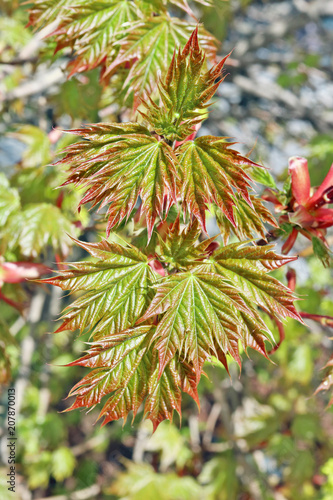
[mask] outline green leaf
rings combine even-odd
[[[51,101],[57,117],[66,114],[70,115],[74,119],[86,120],[89,122],[94,122],[98,120],[98,110],[100,107],[100,101],[102,93],[102,88],[98,81],[99,78],[97,69],[87,74],[88,81],[82,82],[74,77],[64,82],[60,87],[56,95],[52,96]]]
[[[7,350],[9,345],[13,345],[17,346],[17,342],[15,338],[11,333],[7,324],[4,320],[0,318],[0,384],[8,384],[12,378],[11,371],[11,361]]]
[[[201,376],[204,362],[215,356],[228,370],[227,353],[240,364],[239,343],[245,348],[250,346],[266,356],[264,340],[273,338],[257,311],[256,304],[276,315],[298,317],[292,303],[294,298],[290,290],[269,276],[267,272],[291,261],[294,257],[282,257],[271,251],[271,246],[265,247],[230,245],[212,253],[210,239],[195,245],[195,258],[186,258],[185,254],[179,253],[185,271],[169,275],[155,283],[156,277],[147,257],[132,245],[122,245],[104,240],[97,244],[78,242],[95,260],[71,264],[72,269],[63,271],[60,276],[42,281],[59,286],[64,290],[81,291],[83,295],[65,310],[62,325],[57,331],[89,328],[94,332],[95,341],[83,357],[69,364],[92,368],[91,372],[75,385],[69,395],[77,397],[70,409],[96,406],[108,395],[100,414],[104,419],[103,424],[121,417],[125,419],[131,410],[135,416],[143,402],[145,416],[151,420],[155,430],[161,421],[172,418],[175,409],[181,415],[181,393],[186,392],[198,403],[197,386]],[[197,223],[181,232],[177,220],[178,242],[174,248],[177,255],[182,237],[188,247],[187,257],[193,255],[191,248],[195,239]]]
[[[153,500],[157,499],[162,500],[202,500],[204,498],[204,492],[194,478],[187,476],[179,477],[176,473],[160,474],[155,472],[152,466],[146,464],[129,462],[126,471],[119,474],[110,487],[110,493],[115,495],[123,500],[127,499],[136,500]]]
[[[20,199],[18,191],[15,189],[10,187],[10,183],[4,174],[0,172],[0,227],[4,226],[8,218],[12,213],[16,212],[20,205]]]
[[[159,350],[160,376],[170,360],[177,354],[180,358],[192,363],[199,382],[202,371],[202,367],[205,361],[209,360],[211,355],[221,358],[220,351],[231,354],[239,363],[238,340],[242,339],[241,331],[242,323],[238,313],[240,311],[251,314],[235,288],[224,281],[218,275],[211,273],[198,272],[192,273],[188,272],[175,274],[164,279],[158,287],[156,295],[142,319],[142,321],[154,316],[165,313],[159,322],[153,337],[156,342],[155,347]]]
[[[110,395],[99,416],[105,416],[104,423],[122,417],[126,420],[128,413],[132,410],[135,416],[147,392],[148,377],[151,369],[149,363],[149,355],[145,357],[149,339],[147,335],[151,327],[144,326],[130,330],[126,330],[120,334],[107,337],[98,342],[93,343],[87,355],[69,364],[69,366],[79,365],[88,366],[94,369],[74,386],[68,396],[76,396],[75,402],[68,410],[83,407],[92,407],[101,401],[104,396]]]
[[[203,269],[208,269],[227,280],[240,290],[239,292],[246,302],[260,306],[263,310],[275,316],[284,318],[289,317],[302,321],[293,304],[295,298],[290,289],[268,274],[268,272],[296,259],[298,257],[284,256],[278,255],[272,251],[274,245],[257,246],[253,245],[248,246],[244,246],[244,243],[234,243],[217,250],[211,257],[209,263],[201,265]]]
[[[246,439],[248,446],[253,447],[271,438],[277,431],[280,427],[280,415],[270,406],[258,403],[257,399],[251,398],[247,398],[243,403],[242,407],[238,408],[237,422],[235,422],[235,434],[238,439],[241,438]]]
[[[151,236],[157,215],[164,219],[171,203],[176,201],[175,167],[176,159],[172,149],[163,141],[159,141],[143,126],[133,123],[125,124],[96,124],[85,129],[71,130],[78,135],[82,135],[85,141],[73,144],[67,148],[67,154],[59,163],[70,164],[69,178],[63,185],[72,184],[89,187],[79,205],[91,202],[93,207],[101,202],[101,208],[108,204],[111,204],[107,212],[108,217],[107,234],[117,224],[130,215],[135,206],[140,195],[142,201],[141,212],[147,217],[148,235]]]
[[[236,471],[237,463],[231,452],[222,456],[215,457],[205,463],[198,478],[200,484],[205,485],[205,499],[210,500],[229,500],[237,498],[239,487]]]
[[[167,7],[169,3],[178,7],[188,13],[188,14],[193,16],[193,13],[189,5],[187,0],[142,0],[141,3],[143,4],[147,4],[147,9],[153,12],[160,11]],[[192,0],[204,6],[213,6],[213,0]],[[225,0],[217,0],[219,3]]]
[[[100,65],[107,67],[116,57],[121,47],[119,41],[123,39],[129,29],[133,29],[137,24],[140,14],[136,2],[130,2],[127,0],[85,0],[85,2],[80,4],[76,1],[72,2],[74,5],[64,10],[63,19],[58,29],[52,34],[56,36],[57,42],[57,50],[70,46],[74,48],[76,55],[75,59],[67,65],[71,75],[78,72],[90,70]]]
[[[132,245],[125,246],[103,240],[99,243],[85,243],[77,241],[77,243],[94,257],[94,262],[88,261],[70,264],[72,269],[63,271],[60,275],[42,281],[58,286],[64,290],[78,291],[83,292],[82,296],[72,303],[65,312],[62,324],[56,332],[79,329],[82,333],[87,327],[94,331],[94,335],[98,338],[116,333],[132,326],[143,312],[152,293],[149,289],[149,285],[155,281],[154,273],[148,264],[148,258]]]
[[[33,5],[29,11],[29,25],[36,27],[42,27],[45,23],[49,23],[55,20],[59,20],[61,13],[63,16],[63,8],[66,6],[72,6],[76,4],[78,0],[33,0]]]
[[[67,478],[72,476],[75,467],[76,461],[74,456],[72,452],[69,448],[61,447],[53,452],[52,457],[52,474],[56,480],[60,482]]]
[[[273,189],[277,189],[277,187],[275,181],[273,177],[270,173],[269,170],[263,168],[253,167],[251,171],[251,177],[257,182],[258,182],[263,185]]]
[[[73,48],[76,56],[67,64],[71,74],[92,69],[98,66],[102,67],[102,78],[107,82],[116,70],[126,68],[127,78],[124,83],[127,93],[148,91],[156,87],[158,71],[167,69],[176,46],[185,45],[194,27],[183,21],[167,15],[164,3],[158,2],[131,2],[127,0],[87,0],[83,3],[76,0],[45,0],[47,1],[35,0],[30,11],[30,24],[39,27],[56,19],[59,21],[59,26],[51,35],[55,38],[57,51],[65,47]],[[202,28],[200,31],[201,43],[209,58],[214,59],[216,52],[216,39]],[[187,1],[179,3],[188,10]]]
[[[191,14],[191,9],[190,11],[189,6],[187,0],[168,0],[169,2],[170,3],[175,5],[181,8],[187,12]],[[192,0],[204,6],[212,6],[214,5],[214,1],[212,0]],[[217,0],[217,3],[220,3],[225,0]],[[167,0],[164,2],[167,3]]]
[[[215,213],[218,226],[221,231],[225,243],[227,243],[231,233],[233,233],[237,236],[239,240],[249,239],[253,238],[255,234],[259,235],[266,240],[266,230],[264,223],[270,224],[272,226],[277,227],[277,224],[270,212],[263,204],[260,199],[252,195],[250,197],[253,208],[238,195],[234,195],[236,202],[233,208],[233,213],[236,225],[234,227],[223,213],[221,209],[216,208]]]
[[[130,67],[127,77],[123,83],[128,93],[132,91],[139,94],[145,93],[151,93],[156,87],[158,80],[159,72],[166,72],[174,54],[175,48],[186,45],[189,38],[195,27],[189,23],[167,15],[158,15],[146,20],[129,32],[121,42],[121,47],[119,53],[113,63],[109,65],[104,74],[105,78],[112,75],[118,67],[127,63]],[[202,47],[205,51],[208,58],[214,60],[216,52],[216,39],[201,27],[199,34],[199,39]]]
[[[38,127],[30,125],[25,125],[9,135],[19,140],[27,145],[27,147],[22,156],[22,166],[26,168],[32,167],[36,167],[47,164],[51,159],[51,144],[48,135]]]
[[[36,257],[46,250],[48,246],[52,247],[53,251],[66,256],[69,252],[71,241],[66,233],[73,233],[75,228],[71,223],[63,214],[59,208],[50,204],[45,203],[28,205],[25,209],[9,218],[7,224],[2,233],[4,246],[11,250],[18,248],[23,256],[28,257]]]
[[[4,2],[1,2],[0,32],[1,33],[0,40],[0,44],[1,60],[4,62],[10,61],[12,57],[18,53],[30,42],[32,35],[29,31],[24,29],[25,25],[25,16],[15,8],[15,4],[13,5],[15,12],[9,12],[7,16]],[[5,80],[3,77],[3,84]]]
[[[148,325],[125,331],[92,344],[92,347],[86,356],[70,364],[70,366],[82,364],[95,369],[74,386],[69,395],[77,398],[69,410],[81,407],[92,407],[101,402],[102,398],[107,395],[109,396],[100,413],[99,417],[104,417],[103,425],[110,421],[121,418],[125,421],[131,410],[134,418],[145,398],[144,415],[153,422],[154,431],[162,420],[168,419],[172,420],[174,410],[181,414],[181,398],[180,379],[175,360],[170,363],[160,378],[158,374],[158,361],[155,350],[149,348],[154,327]]]
[[[321,441],[323,434],[318,415],[314,414],[300,414],[296,415],[292,423],[291,430],[294,437],[298,440],[305,441],[309,443],[316,441]]]
[[[166,471],[173,463],[177,464],[180,456],[186,454],[187,450],[190,453],[186,445],[185,439],[178,428],[174,425],[170,425],[165,422],[165,423],[159,426],[157,431],[150,437],[145,447],[145,450],[155,452],[160,452],[160,467],[162,471]]]
[[[255,165],[251,160],[240,155],[237,151],[230,149],[231,144],[226,143],[224,139],[210,136],[204,136],[192,141],[185,141],[176,151],[181,168],[181,193],[184,209],[197,218],[206,232],[205,213],[210,203],[216,204],[222,211],[232,225],[236,226],[233,209],[236,204],[233,189],[251,206],[252,202],[248,191],[250,187],[250,178],[243,168]]]
[[[158,257],[164,262],[172,268],[185,269],[193,264],[195,261],[202,260],[204,252],[214,238],[206,240],[199,245],[195,245],[201,233],[197,220],[181,229],[179,215],[175,222],[168,228],[164,237],[163,238],[159,236],[160,254]]]
[[[32,458],[28,463],[26,467],[26,470],[28,478],[28,485],[32,490],[36,489],[40,487],[45,488],[48,486],[51,472],[52,462],[52,453],[49,451],[40,451],[38,455]]]
[[[198,39],[198,29],[197,27],[181,52],[179,48],[178,55],[174,54],[165,79],[160,81],[158,87],[161,102],[159,106],[150,98],[143,103],[147,109],[147,113],[140,113],[158,134],[171,141],[184,139],[193,132],[193,127],[205,118],[203,111],[207,108],[208,102],[215,92],[222,80],[215,82],[221,75],[224,63],[228,55],[207,72],[204,52],[200,49]]]
[[[152,359],[156,360],[152,365],[153,368],[148,379],[148,396],[145,403],[144,412],[145,417],[151,420],[153,424],[153,430],[155,431],[160,423],[167,418],[172,421],[174,409],[181,415],[181,391],[179,383],[179,373],[176,367],[176,360],[172,359],[161,375],[156,356]]]
[[[311,239],[314,253],[316,256],[322,263],[324,267],[329,267],[332,260],[332,253],[330,250],[320,238],[313,236]]]
[[[309,449],[301,450],[303,449],[295,451],[292,462],[289,472],[289,478],[291,482],[297,485],[302,484],[303,482],[312,478],[315,471],[316,464],[313,455],[313,454]]]

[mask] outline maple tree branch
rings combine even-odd
[[[95,499],[101,492],[101,486],[97,484],[88,487],[71,493],[61,495],[42,497],[36,499],[38,500],[82,500]]]
[[[306,319],[310,319],[319,323],[323,326],[327,326],[333,328],[333,317],[331,316],[314,314],[305,312],[300,312],[301,317]]]
[[[9,66],[16,66],[23,65],[27,63],[35,63],[40,59],[36,56],[28,58],[24,59],[15,59],[7,61],[5,60],[1,60],[0,58],[0,65]]]
[[[205,448],[205,449],[209,449],[212,443],[212,439],[214,434],[214,430],[218,419],[221,413],[222,409],[222,407],[220,403],[214,403],[207,419],[205,432],[204,433],[202,441]],[[223,445],[225,444],[224,442]]]
[[[31,371],[31,367],[32,359],[36,344],[34,338],[35,326],[40,322],[45,301],[46,295],[44,291],[40,289],[36,293],[32,298],[28,316],[28,322],[30,325],[30,332],[23,340],[21,346],[21,359],[18,377],[15,384],[16,404],[15,412],[19,415],[21,409],[26,388],[29,382],[29,378]]]

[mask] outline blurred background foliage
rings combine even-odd
[[[290,320],[286,323],[286,339],[268,361],[252,351],[249,359],[244,352],[242,374],[231,361],[230,378],[218,361],[206,366],[207,377],[199,384],[201,411],[185,396],[182,422],[162,423],[154,435],[149,422],[116,422],[101,429],[95,424],[97,411],[61,413],[69,405],[63,398],[84,372],[80,367],[61,367],[78,356],[88,338],[83,336],[75,341],[68,332],[53,335],[60,310],[72,300],[58,291],[21,280],[10,282],[6,278],[4,262],[28,262],[56,269],[55,261],[82,259],[83,255],[67,235],[91,240],[104,232],[104,222],[84,209],[77,213],[78,193],[72,189],[58,187],[64,180],[64,173],[53,163],[60,151],[73,139],[55,128],[69,129],[88,122],[126,120],[129,113],[114,102],[109,88],[100,86],[98,70],[66,79],[63,69],[67,55],[49,60],[52,46],[45,44],[41,35],[25,28],[27,21],[26,7],[13,0],[0,0],[0,309],[0,344],[1,418],[3,423],[1,439],[0,497],[5,500],[55,499],[212,500],[328,500],[333,499],[333,432],[332,409],[325,409],[330,398],[325,392],[312,396],[324,376],[321,370],[330,357],[332,330],[308,319],[305,326]],[[234,49],[227,80],[221,87],[201,132],[235,137],[243,154],[255,146],[252,157],[270,168],[280,188],[287,176],[287,158],[292,155],[308,156],[312,185],[320,184],[332,163],[333,86],[332,75],[333,1],[269,1],[231,0],[215,8],[193,6],[207,29],[223,42],[220,55]],[[300,310],[316,314],[333,315],[332,269],[324,269],[305,240],[299,239],[295,250],[301,257],[292,267],[296,270]],[[17,434],[17,494],[7,492],[6,423],[8,386],[16,388]],[[212,216],[208,227],[211,234],[219,232]],[[121,234],[126,238],[134,229],[131,225],[122,228]],[[279,270],[275,275],[285,283],[285,271]]]

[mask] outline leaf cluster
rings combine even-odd
[[[282,257],[274,253],[271,246],[256,246],[252,243],[234,243],[221,247],[212,238],[200,241],[202,231],[206,232],[206,213],[211,207],[226,219],[224,238],[226,243],[231,229],[241,237],[252,237],[253,230],[264,236],[264,222],[275,223],[267,210],[251,191],[251,170],[260,166],[233,149],[226,139],[212,136],[186,137],[189,132],[200,123],[202,114],[221,81],[221,73],[226,57],[207,72],[204,63],[205,56],[199,45],[198,29],[194,29],[184,49],[175,53],[166,76],[158,83],[159,105],[149,99],[145,101],[146,113],[142,113],[146,123],[101,123],[70,131],[84,139],[70,145],[59,163],[69,166],[68,176],[63,185],[73,184],[86,189],[79,204],[106,209],[108,237],[112,228],[131,219],[145,218],[148,248],[142,250],[132,244],[103,240],[99,243],[76,242],[91,254],[93,261],[71,263],[71,269],[45,281],[80,295],[64,312],[58,332],[66,330],[90,331],[94,341],[86,355],[71,364],[89,367],[93,370],[76,384],[69,395],[77,397],[71,408],[96,406],[108,395],[100,414],[105,423],[128,415],[131,410],[135,416],[143,403],[145,416],[153,422],[154,429],[163,419],[172,419],[173,411],[181,412],[181,392],[188,392],[198,404],[197,386],[203,372],[204,363],[214,356],[228,369],[228,357],[240,363],[240,349],[252,348],[266,356],[265,340],[275,343],[271,333],[259,313],[259,309],[274,318],[300,318],[293,304],[295,298],[291,291],[270,275],[270,271],[292,261],[294,257]],[[167,218],[171,208],[176,215],[171,223]],[[180,222],[181,211],[186,223],[184,228]]]
[[[172,58],[175,46],[185,45],[195,25],[169,14],[168,7],[177,7],[193,16],[192,12],[186,0],[156,0],[152,1],[140,0],[131,1],[127,0],[87,0],[83,3],[78,0],[46,0],[35,0],[30,10],[30,26],[41,27],[57,20],[58,24],[52,35],[56,42],[56,52],[65,49],[73,50],[74,56],[68,64],[69,75],[90,70],[97,67],[101,67],[101,79],[107,84],[115,73],[121,73],[122,88],[119,93],[118,98],[127,100],[129,96],[151,91],[155,88],[159,72],[166,70]],[[200,28],[200,39],[209,59],[214,60],[217,47],[217,40],[203,28]],[[204,5],[213,5],[209,0],[197,0],[197,3]]]
[[[264,222],[275,224],[274,220],[260,200],[251,193],[251,178],[247,170],[258,165],[237,152],[225,138],[206,136],[178,142],[174,138],[185,139],[192,126],[199,123],[198,113],[203,109],[217,88],[221,80],[213,83],[221,73],[224,59],[207,73],[202,64],[205,55],[198,45],[198,33],[196,28],[183,51],[178,53],[178,58],[172,61],[166,78],[160,82],[159,89],[161,100],[160,108],[151,99],[146,103],[147,113],[142,113],[148,125],[136,123],[119,124],[115,123],[91,125],[71,132],[85,139],[68,147],[65,156],[59,162],[70,166],[68,178],[64,185],[73,184],[87,189],[79,205],[90,203],[92,207],[109,205],[107,212],[108,220],[107,233],[122,220],[127,220],[138,206],[140,196],[140,213],[145,216],[150,240],[157,217],[162,221],[167,217],[170,207],[179,203],[184,212],[197,219],[206,232],[206,212],[211,206],[218,210],[227,221],[235,230],[236,234],[251,238],[253,228],[264,237]],[[230,232],[230,228],[225,234],[225,240]],[[208,81],[209,87],[203,90]],[[191,68],[189,77],[187,68]],[[165,115],[166,105],[169,110]]]
[[[162,277],[154,271],[152,260],[130,244],[124,245],[103,240],[99,243],[76,242],[91,254],[93,261],[72,263],[70,270],[65,270],[58,276],[43,281],[81,295],[64,311],[62,324],[57,331],[70,330],[90,331],[93,341],[86,355],[70,364],[88,367],[93,370],[74,386],[69,395],[77,397],[70,409],[95,406],[106,396],[100,415],[104,417],[104,423],[121,417],[125,419],[132,409],[134,417],[145,400],[144,413],[153,423],[155,429],[163,419],[171,419],[174,410],[181,414],[181,392],[188,392],[198,403],[197,388],[205,362],[215,356],[228,369],[228,355],[240,364],[239,347],[252,348],[266,356],[265,340],[274,341],[271,333],[257,311],[257,306],[272,316],[300,318],[293,305],[294,297],[291,291],[267,273],[295,258],[276,255],[271,246],[261,247],[239,243],[228,245],[211,252],[211,242],[202,242],[193,248],[193,243],[198,229],[197,225],[181,231],[177,220],[178,234],[173,238],[174,227],[161,245],[161,255],[155,256],[165,264],[166,275]],[[174,263],[168,268],[167,261]]]

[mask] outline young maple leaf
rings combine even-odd
[[[197,244],[198,224],[196,220],[185,230],[180,230],[179,219],[171,226],[176,232],[175,246],[168,241],[171,236],[168,230],[161,246],[162,252],[173,256],[181,271],[164,277],[154,272],[151,260],[162,259],[158,254],[150,258],[131,245],[122,245],[104,240],[96,244],[77,242],[93,256],[92,261],[71,264],[71,269],[62,271],[60,275],[43,281],[82,294],[64,312],[58,332],[68,329],[84,331],[87,327],[93,333],[95,341],[84,356],[69,364],[87,367],[93,370],[76,384],[69,395],[76,398],[70,409],[95,406],[107,397],[100,414],[105,422],[126,417],[131,410],[134,417],[143,403],[144,413],[153,423],[154,430],[163,419],[171,419],[174,411],[181,413],[181,393],[188,392],[198,404],[197,388],[202,372],[204,362],[216,356],[228,370],[227,357],[229,353],[240,365],[239,342],[246,348],[251,347],[266,356],[265,340],[274,340],[257,310],[258,306],[273,316],[300,319],[293,305],[294,296],[289,289],[267,274],[271,270],[291,261],[294,257],[283,257],[274,253],[271,246],[263,247],[235,244],[214,250],[210,239]]]
[[[26,257],[36,257],[46,250],[50,246],[57,253],[67,257],[72,243],[68,235],[74,232],[75,228],[58,207],[48,203],[36,203],[27,205],[25,209],[13,214],[9,222],[4,228],[2,232],[2,242],[4,246],[11,250],[19,249],[21,254]]]
[[[181,390],[197,397],[191,374],[191,366],[185,365],[181,370],[175,358],[165,370],[161,377],[158,376],[158,364],[157,351],[150,347],[151,339],[155,327],[150,325],[133,328],[91,344],[91,348],[86,355],[67,366],[74,366],[78,365],[89,367],[93,370],[75,385],[70,392],[68,397],[75,396],[75,401],[67,411],[82,407],[90,408],[100,403],[104,396],[108,396],[98,418],[104,417],[103,425],[110,421],[123,418],[125,422],[128,415],[131,410],[134,418],[145,399],[144,413],[153,423],[154,431],[162,420],[167,419],[172,419],[174,409],[181,415]]]
[[[160,11],[162,6],[166,6],[169,4],[168,3],[176,6],[183,10],[187,13],[193,17],[194,17],[193,11],[192,10],[189,5],[187,0],[152,0],[146,3],[148,3],[153,7],[151,8],[156,8]],[[193,1],[204,6],[213,6],[214,2],[214,0],[197,0],[193,0]],[[215,0],[219,3],[229,0]]]
[[[264,223],[268,223],[272,226],[277,227],[277,223],[271,213],[263,204],[260,199],[250,194],[252,205],[251,207],[244,199],[240,197],[238,193],[234,193],[234,197],[236,200],[233,210],[234,219],[237,224],[232,225],[221,209],[216,208],[215,213],[217,223],[223,237],[224,242],[227,243],[231,233],[233,233],[237,236],[239,240],[251,239],[255,233],[256,233],[266,240],[266,231]]]
[[[206,257],[207,256],[212,247],[219,245],[214,242],[215,237],[205,240],[199,244],[194,244],[197,242],[201,232],[198,221],[196,219],[182,230],[180,226],[180,219],[178,216],[174,223],[167,229],[163,238],[159,236],[160,251],[157,257],[167,264],[177,269],[183,269],[188,268],[190,262],[199,261],[203,259],[206,251]]]
[[[226,366],[226,354],[228,353],[240,364],[238,348],[239,340],[245,348],[251,347],[266,355],[264,341],[272,338],[271,334],[257,312],[257,306],[275,317],[291,317],[302,321],[293,304],[295,298],[291,290],[266,273],[296,258],[290,257],[282,257],[272,252],[272,246],[265,247],[245,246],[243,242],[226,246],[216,251],[202,262],[196,262],[189,258],[187,271],[175,274],[162,279],[156,286],[157,292],[140,322],[157,315],[159,319],[153,339],[159,352],[160,374],[176,354],[193,365],[199,382],[203,364],[213,355],[219,358]],[[202,254],[203,260],[208,254]]]
[[[175,354],[182,355],[187,362],[193,363],[198,383],[201,375],[203,363],[213,355],[218,356],[214,346],[219,345],[225,353],[229,353],[239,362],[239,356],[237,342],[240,338],[240,322],[237,312],[241,310],[247,313],[247,308],[244,302],[237,294],[237,290],[218,276],[208,272],[182,272],[165,278],[157,288],[157,292],[148,309],[140,321],[144,321],[155,315],[163,315],[159,321],[152,339],[156,341],[156,348],[159,352],[159,373],[161,374]]]
[[[160,16],[154,16],[144,21],[130,30],[126,36],[120,43],[120,49],[116,58],[109,64],[105,64],[105,69],[102,74],[102,78],[107,82],[114,73],[121,67],[125,65],[129,70],[127,75],[123,82],[123,87],[127,89],[126,95],[133,91],[136,95],[151,93],[155,90],[160,72],[166,72],[173,57],[175,46],[182,46],[186,44],[194,26],[177,18],[165,14]],[[205,52],[208,58],[214,61],[216,54],[217,40],[205,30],[201,28],[199,34],[200,41]]]
[[[251,179],[244,168],[258,165],[234,150],[230,149],[231,144],[226,142],[224,138],[209,136],[204,136],[191,141],[184,142],[176,151],[180,166],[181,188],[181,194],[184,210],[193,215],[198,219],[202,227],[206,231],[205,213],[210,203],[217,205],[222,211],[231,224],[236,227],[236,222],[233,208],[237,206],[237,199],[234,195],[234,190],[253,209],[253,204],[249,192]]]
[[[288,257],[279,255],[272,251],[275,245],[255,246],[244,246],[244,242],[228,244],[227,245],[215,251],[206,263],[201,264],[200,267],[206,271],[210,270],[229,282],[238,289],[240,295],[248,305],[256,305],[273,316],[284,318],[290,317],[303,322],[294,305],[295,297],[290,289],[268,274],[268,271],[278,268],[288,263],[297,259],[297,257],[289,256]]]
[[[140,112],[156,133],[171,141],[181,141],[193,132],[192,128],[206,118],[202,111],[206,109],[209,101],[216,91],[222,80],[216,81],[221,75],[224,64],[229,54],[207,72],[204,51],[200,49],[198,37],[198,28],[196,28],[183,49],[174,54],[165,79],[160,80],[158,86],[161,104],[157,106],[151,98],[147,97],[147,101],[141,100],[147,109],[146,113]]]
[[[148,304],[152,291],[148,287],[156,280],[155,275],[149,264],[147,257],[136,248],[130,245],[125,246],[103,240],[99,243],[84,243],[79,241],[75,242],[89,252],[95,260],[70,264],[72,269],[62,271],[60,275],[42,281],[58,286],[64,290],[77,291],[81,292],[82,296],[72,303],[64,312],[62,318],[63,322],[56,332],[79,329],[82,333],[86,328],[93,330],[95,339],[130,328],[138,320]]]
[[[81,407],[92,407],[99,403],[105,395],[112,395],[101,412],[102,414],[107,412],[117,417],[126,419],[127,414],[132,410],[135,415],[146,395],[147,378],[151,370],[147,353],[151,326],[144,326],[125,331],[106,337],[97,342],[91,344],[91,348],[85,356],[69,364],[69,366],[79,365],[89,367],[93,370],[74,386],[68,396],[76,396],[75,403],[66,411]]]
[[[33,5],[30,9],[30,25],[40,27],[57,19],[58,27],[50,34],[56,41],[56,52],[66,47],[73,49],[74,56],[67,65],[71,75],[77,72],[89,71],[97,66],[101,67],[101,78],[107,85],[115,72],[125,70],[126,75],[123,79],[123,89],[126,89],[124,100],[131,94],[141,94],[155,89],[159,70],[165,71],[170,63],[175,46],[184,45],[195,26],[167,14],[167,2],[157,2],[118,0],[86,0],[82,2],[75,0],[34,0]],[[208,57],[214,60],[216,54],[217,40],[201,27],[199,37]],[[184,8],[187,2],[180,2]]]
[[[29,21],[28,26],[39,27],[43,27],[47,23],[53,22],[57,19],[62,18],[63,12],[63,8],[66,7],[73,6],[78,0],[32,0],[32,5],[29,10]]]
[[[79,72],[88,71],[98,66],[105,67],[110,62],[115,60],[121,48],[121,42],[126,36],[130,29],[134,29],[142,20],[140,11],[136,2],[128,2],[127,0],[105,1],[87,0],[82,4],[75,4],[65,11],[65,14],[60,26],[51,34],[57,38],[57,44],[56,51],[68,46],[75,48],[75,58],[69,62],[67,67],[70,71],[69,76]]]
[[[93,207],[99,204],[101,208],[110,203],[107,213],[108,218],[107,235],[114,226],[130,215],[136,204],[139,196],[141,197],[141,213],[146,216],[149,239],[152,233],[154,224],[157,216],[163,218],[167,215],[170,205],[176,201],[176,166],[177,161],[173,151],[165,141],[159,141],[143,126],[135,123],[117,124],[117,123],[91,125],[84,129],[72,130],[71,132],[81,136],[86,140],[71,145],[66,149],[67,155],[57,163],[70,164],[69,176],[63,186],[71,183],[88,188],[80,204],[91,203]]]

